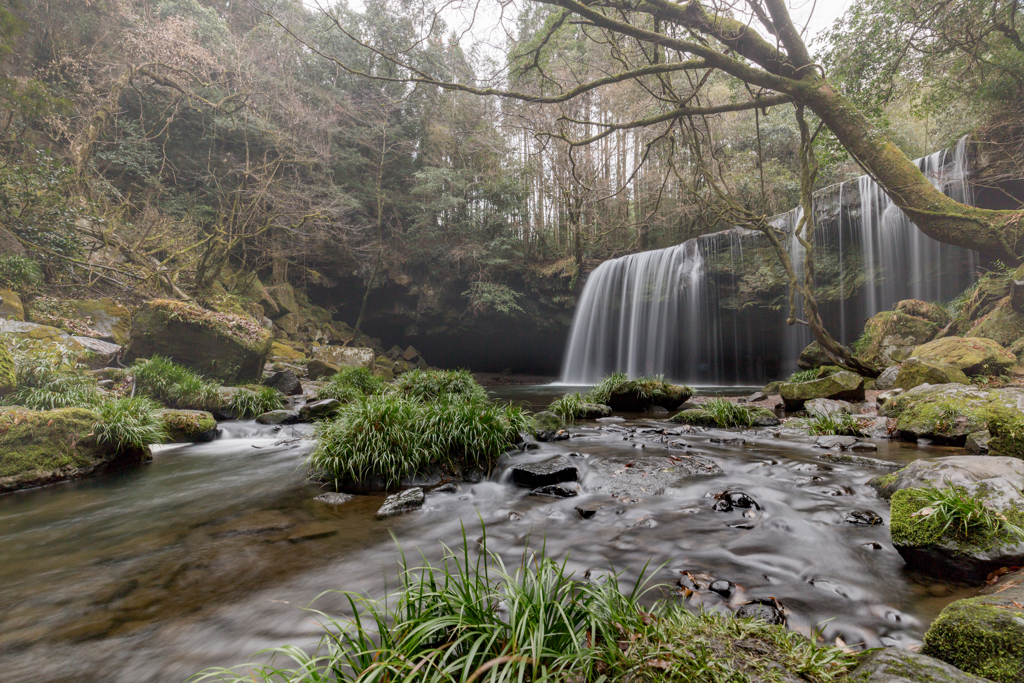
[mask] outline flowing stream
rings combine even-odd
[[[944,604],[972,592],[911,575],[890,543],[887,526],[857,526],[843,521],[850,511],[872,511],[888,522],[888,506],[864,483],[881,470],[823,462],[807,438],[747,433],[744,445],[712,442],[713,438],[737,437],[735,432],[704,431],[679,435],[657,433],[678,425],[638,420],[614,424],[583,423],[572,429],[574,438],[505,457],[505,465],[578,451],[582,495],[569,499],[540,498],[507,482],[507,471],[453,494],[428,494],[424,510],[381,521],[373,516],[384,496],[364,496],[336,508],[312,500],[320,489],[304,482],[301,466],[310,445],[289,428],[279,432],[249,423],[225,423],[225,437],[214,442],[158,451],[152,463],[132,471],[0,497],[0,669],[4,682],[179,682],[205,667],[240,664],[264,647],[315,642],[321,633],[318,618],[302,609],[326,590],[349,590],[381,597],[394,586],[397,551],[391,532],[408,557],[439,557],[440,542],[460,546],[464,532],[474,544],[485,523],[489,548],[514,563],[528,545],[565,559],[581,580],[587,571],[623,571],[628,582],[650,561],[655,580],[674,585],[684,570],[737,584],[730,599],[708,592],[690,598],[710,609],[725,609],[725,603],[774,596],[788,608],[790,628],[868,646],[915,643]],[[610,497],[609,488],[631,463],[670,463],[669,456],[698,453],[715,461],[725,474],[672,479],[661,495],[650,495],[642,481],[631,498]],[[729,488],[745,491],[763,508],[754,515],[714,511],[708,495]],[[879,442],[879,458],[899,462],[945,454],[943,449]],[[326,594],[316,607],[339,616],[347,609],[340,594]],[[502,398],[546,403],[546,395],[520,388],[503,391]],[[592,518],[584,519],[574,509],[581,504],[603,504]]]
[[[575,313],[564,357],[561,381],[568,384],[592,384],[619,370],[634,376],[660,374],[690,384],[762,384],[795,371],[798,354],[813,339],[805,327],[787,325],[788,304],[785,292],[768,291],[743,299],[771,280],[763,270],[779,267],[761,234],[738,228],[692,239],[680,245],[605,261],[589,276]],[[849,345],[861,334],[864,320],[904,299],[949,302],[975,279],[978,260],[976,252],[941,244],[920,232],[870,177],[865,176],[825,190],[816,199],[816,282],[826,325],[840,341]],[[935,186],[961,203],[974,203],[969,180],[967,139],[963,137],[954,149],[939,151],[916,162]],[[804,252],[794,233],[803,211],[798,208],[772,219],[775,225],[789,234],[788,250],[801,278]],[[802,302],[797,300],[798,314],[802,317]]]

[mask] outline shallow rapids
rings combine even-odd
[[[677,584],[687,571],[700,582],[731,581],[725,594],[698,589],[687,600],[713,610],[756,598],[776,597],[788,610],[790,628],[855,645],[914,644],[946,603],[973,593],[909,574],[888,539],[888,507],[864,482],[885,470],[825,462],[807,438],[718,431],[664,436],[656,430],[679,428],[663,422],[631,421],[604,425],[585,423],[571,430],[574,438],[506,457],[503,465],[571,453],[581,473],[580,496],[566,499],[534,496],[508,482],[507,471],[455,493],[428,494],[423,510],[381,521],[374,518],[384,496],[365,496],[335,508],[313,501],[320,489],[304,482],[302,464],[311,444],[290,427],[279,431],[249,423],[224,423],[225,437],[211,443],[160,450],[151,463],[134,471],[0,497],[0,667],[5,681],[182,681],[205,667],[241,664],[263,647],[316,642],[321,632],[316,617],[302,609],[326,590],[349,590],[380,597],[395,585],[397,550],[391,531],[410,560],[439,557],[441,543],[460,546],[464,530],[472,543],[485,523],[489,548],[514,563],[528,546],[567,561],[578,577],[622,570],[627,584],[647,565],[670,599],[683,600]],[[712,459],[725,473],[672,480],[660,496],[608,494],[628,464],[684,454]],[[948,450],[879,442],[878,458],[896,462],[950,454]],[[717,512],[712,494],[728,489],[746,492],[761,507]],[[852,511],[875,512],[885,526],[859,526],[845,521]],[[337,616],[346,610],[341,595],[327,594],[315,606]],[[742,436],[744,445],[712,442]],[[576,507],[597,510],[585,520]]]

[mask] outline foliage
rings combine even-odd
[[[100,402],[95,409],[102,419],[93,426],[93,431],[100,445],[109,445],[118,453],[141,451],[151,445],[163,442],[166,437],[162,421],[157,412],[161,407],[150,399],[143,397],[125,397]]]
[[[548,407],[548,411],[552,412],[560,417],[564,423],[572,423],[580,414],[586,401],[584,396],[577,392],[565,395],[553,401]]]
[[[32,259],[14,255],[0,256],[0,288],[19,290],[38,283],[42,278],[42,272],[37,263]]]
[[[717,426],[723,428],[739,428],[752,426],[756,414],[761,409],[752,409],[721,398],[713,398],[699,405],[701,409],[711,416]]]
[[[417,370],[402,374],[391,384],[391,391],[413,400],[421,401],[487,399],[487,393],[475,380],[469,370],[448,371],[444,370]]]
[[[401,393],[385,393],[371,396],[343,407],[333,420],[317,425],[317,446],[306,463],[317,478],[334,481],[337,486],[345,484],[366,484],[380,479],[387,487],[398,484],[402,477],[438,468],[457,473],[469,469],[490,469],[496,459],[520,440],[522,432],[532,431],[532,419],[518,406],[500,406],[478,396],[441,400],[435,397],[422,401]]]
[[[506,285],[492,282],[473,281],[470,285],[470,289],[462,293],[462,297],[469,297],[469,310],[475,315],[480,315],[488,310],[492,309],[502,314],[511,316],[518,312],[525,312],[515,301],[524,295]]]
[[[78,365],[74,352],[63,345],[55,343],[43,346],[30,340],[18,340],[9,343],[8,347],[14,360],[17,385],[15,391],[1,398],[0,403],[11,405],[18,405],[38,410],[47,410],[69,407],[92,407],[101,399],[96,379],[85,373]]]
[[[383,379],[376,376],[369,369],[360,367],[343,368],[329,379],[328,383],[320,388],[317,395],[318,399],[334,399],[346,403],[358,400],[365,396],[381,393],[387,386]]]
[[[1024,528],[1008,519],[1004,514],[985,505],[985,496],[983,491],[979,490],[972,494],[964,487],[951,485],[939,488],[932,484],[917,491],[919,500],[924,504],[915,515],[925,518],[936,525],[940,537],[948,532],[953,536],[962,540],[1007,536],[1018,541],[1024,541]]]
[[[815,414],[806,420],[808,433],[813,436],[833,435],[856,436],[863,435],[858,424],[851,414],[843,412],[831,412],[833,413]]]
[[[586,397],[587,402],[603,404],[607,404],[611,395],[616,389],[629,380],[628,376],[624,373],[614,373],[603,379],[589,391]]]
[[[853,657],[830,645],[819,646],[796,633],[756,620],[739,620],[723,614],[692,614],[676,603],[643,604],[649,588],[643,575],[623,594],[617,574],[595,582],[577,582],[566,567],[541,554],[525,553],[519,566],[508,568],[499,556],[486,550],[472,559],[466,541],[461,552],[447,551],[440,566],[411,567],[403,560],[397,593],[379,601],[344,592],[355,617],[343,623],[313,611],[326,622],[327,631],[314,655],[293,646],[271,651],[271,664],[246,667],[247,671],[208,670],[193,681],[346,682],[415,681],[425,683],[544,681],[636,680],[687,683],[778,683],[798,678],[814,683],[837,681],[854,663]]]
[[[239,419],[250,419],[267,412],[281,409],[284,405],[284,397],[276,388],[264,386],[256,389],[242,388],[229,400],[228,410]]]
[[[221,408],[222,402],[218,385],[205,379],[191,370],[160,356],[155,356],[148,359],[141,359],[134,362],[131,367],[131,373],[136,383],[136,390],[169,407],[186,409],[207,410],[215,410]]]

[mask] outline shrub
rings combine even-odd
[[[834,413],[816,414],[806,420],[808,433],[813,436],[835,435],[850,436],[861,436],[862,433],[856,420],[849,414],[841,412],[832,412]]]
[[[710,415],[718,427],[727,428],[749,427],[753,423],[754,415],[751,410],[745,407],[721,398],[713,398],[702,404],[700,408]]]
[[[630,393],[643,400],[657,401],[663,399],[670,400],[677,396],[679,389],[666,382],[663,375],[649,376],[643,376],[631,379],[624,373],[615,373],[603,379],[589,391],[585,398],[585,402],[604,404],[608,403],[613,393]],[[683,385],[681,389],[688,395],[692,395],[692,389]]]
[[[343,407],[334,420],[317,425],[317,446],[307,461],[315,477],[341,483],[365,484],[379,478],[387,486],[395,485],[405,476],[440,467],[456,473],[466,469],[489,468],[498,457],[519,441],[520,434],[533,428],[531,419],[521,408],[514,406],[499,406],[485,399],[473,398],[463,401],[417,401],[400,394],[387,393],[370,397]]]
[[[94,377],[83,372],[77,363],[73,352],[61,344],[54,344],[44,347],[31,344],[28,340],[19,340],[10,344],[9,349],[15,363],[16,389],[2,398],[0,402],[9,405],[18,405],[37,410],[47,410],[70,407],[93,407],[100,399],[99,387]]]
[[[658,603],[649,608],[642,600],[649,589],[642,575],[625,594],[614,574],[599,582],[577,582],[564,565],[544,556],[525,553],[523,563],[511,569],[486,549],[473,560],[467,547],[460,552],[447,551],[441,566],[401,567],[399,590],[384,600],[371,600],[356,594],[344,593],[355,617],[342,623],[313,612],[325,620],[327,632],[313,655],[295,646],[272,650],[270,664],[250,666],[243,671],[208,670],[193,680],[248,681],[375,683],[395,680],[428,683],[542,681],[679,681],[705,683],[801,680],[818,683],[839,681],[856,660],[838,648],[814,643],[798,633],[754,619],[742,620],[718,613],[692,614],[677,603]]]
[[[329,382],[320,388],[317,395],[318,399],[335,399],[345,403],[351,402],[370,395],[382,392],[387,386],[383,379],[375,375],[367,368],[360,367],[356,368],[344,368],[330,378]]]
[[[579,416],[583,409],[583,405],[588,401],[578,392],[565,395],[551,403],[548,408],[549,411],[559,416],[564,423],[571,423]]]
[[[612,393],[621,385],[630,380],[625,373],[614,373],[605,378],[591,389],[586,398],[587,402],[603,404],[607,404]]]
[[[218,385],[207,380],[195,372],[161,356],[154,356],[148,359],[137,360],[131,367],[131,372],[135,380],[137,390],[168,407],[184,409],[209,410],[216,410],[223,407]]]
[[[803,370],[791,374],[787,381],[793,383],[800,383],[812,381],[818,378],[817,375],[818,371],[815,367],[811,369]]]
[[[422,401],[478,399],[487,400],[487,393],[474,379],[468,370],[447,371],[443,370],[415,370],[403,374],[397,378],[391,386],[391,391],[411,399]]]
[[[14,255],[0,257],[0,289],[18,289],[33,285],[42,280],[42,272],[38,264],[33,259]]]
[[[958,486],[949,486],[938,488],[931,484],[926,487],[918,490],[918,500],[924,504],[918,514],[934,524],[939,538],[949,532],[953,536],[961,540],[969,540],[983,538],[994,538],[1001,535],[1009,536],[1018,542],[1024,540],[1024,528],[1011,521],[1003,514],[986,506],[984,502],[985,498],[981,491],[970,494],[965,488]]]
[[[101,402],[96,408],[102,419],[93,426],[93,431],[100,445],[108,444],[118,453],[141,451],[151,445],[163,442],[166,437],[162,421],[157,412],[161,407],[150,399],[142,397],[122,398]]]
[[[278,390],[272,387],[260,387],[256,389],[241,388],[231,399],[228,406],[229,411],[238,419],[250,419],[267,412],[281,409],[284,405],[284,397]]]

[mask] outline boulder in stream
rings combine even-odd
[[[1024,403],[1024,390],[1017,388],[984,389],[966,384],[919,385],[891,399],[879,408],[879,414],[896,419],[896,428],[901,438],[912,441],[925,438],[947,445],[964,446],[969,434],[988,429],[994,438],[988,443],[991,453],[1024,456],[1024,415],[1021,407]]]
[[[588,490],[620,498],[640,498],[661,495],[669,488],[675,487],[688,477],[723,474],[723,470],[711,459],[694,455],[638,455],[634,456],[612,455],[588,460],[589,471],[585,481]]]
[[[577,481],[579,477],[579,473],[575,465],[566,456],[558,456],[539,462],[515,464],[511,469],[511,480],[519,486],[530,488],[536,488],[549,485]]]
[[[873,651],[862,659],[860,663],[844,680],[850,683],[989,683],[984,679],[967,673],[943,661],[927,655],[898,648],[885,648]]]
[[[385,501],[376,514],[377,518],[382,518],[410,512],[420,508],[424,504],[425,496],[422,488],[414,487],[387,497]]]
[[[217,434],[217,424],[215,418],[210,412],[195,410],[164,409],[158,412],[166,434],[168,443],[189,443],[214,441]]]
[[[863,401],[865,397],[864,378],[851,372],[843,371],[825,377],[807,382],[784,382],[779,387],[779,392],[783,400],[786,410],[793,411],[803,409],[807,401],[819,398],[848,401]]]

